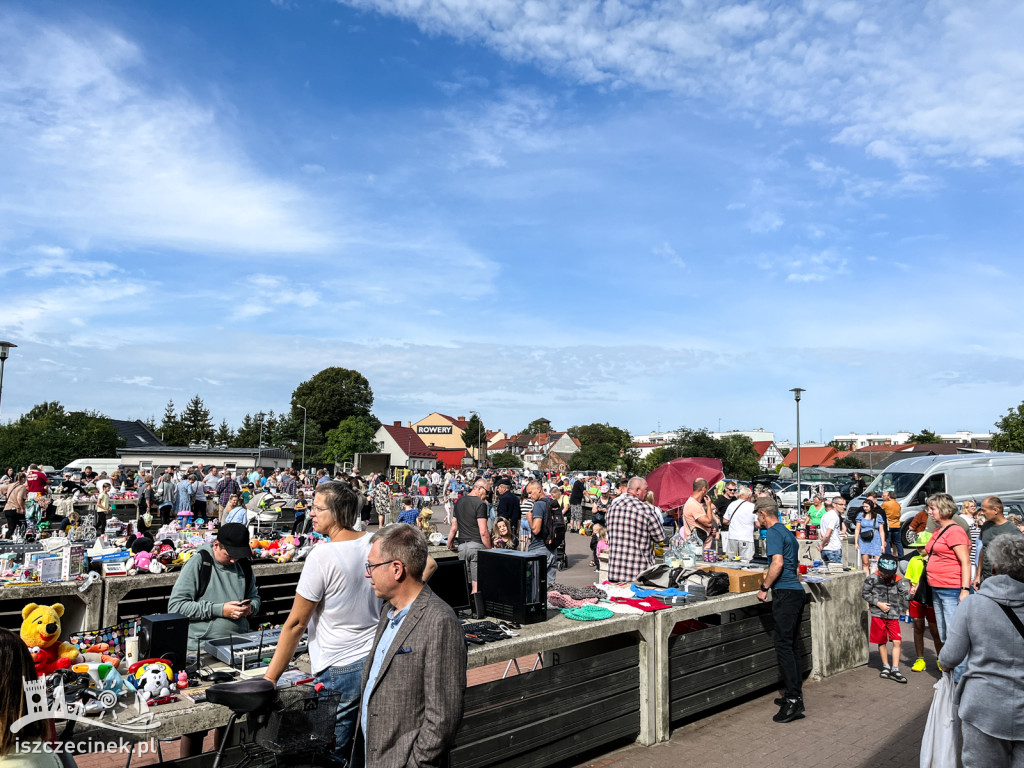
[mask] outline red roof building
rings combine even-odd
[[[826,466],[825,462],[830,460],[839,452],[831,446],[801,446],[800,451],[800,467]],[[793,448],[783,460],[783,464],[788,465],[797,461],[797,449]]]

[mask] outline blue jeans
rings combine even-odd
[[[944,644],[947,639],[947,633],[959,604],[960,589],[956,588],[946,588],[932,587],[933,597],[933,604],[939,636]],[[953,671],[953,677],[954,683],[959,683],[960,679],[966,670],[966,657]]]
[[[899,559],[902,559],[904,552],[900,528],[888,529],[889,554],[895,556]]]
[[[317,682],[322,683],[329,692],[341,694],[336,717],[335,734],[335,755],[343,761],[347,761],[351,751],[360,702],[362,673],[365,658],[345,666],[331,667],[316,675]]]
[[[821,551],[821,556],[824,563],[842,563],[842,550],[830,550],[826,549]]]

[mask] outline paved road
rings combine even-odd
[[[772,692],[675,729],[670,741],[651,747],[629,746],[579,762],[579,768],[615,766],[634,768],[676,768],[688,762],[705,768],[741,768],[745,766],[785,766],[789,768],[910,768],[919,764],[920,743],[932,695],[932,686],[938,678],[933,653],[925,652],[930,669],[924,673],[904,672],[910,681],[905,685],[878,678],[879,658],[873,651],[868,665],[824,680],[805,683],[806,718],[785,725],[776,724],[770,719],[777,709],[771,701],[777,694]],[[912,625],[903,624],[904,647],[912,649]],[[909,664],[905,658],[901,670],[908,670]]]

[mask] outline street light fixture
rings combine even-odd
[[[0,400],[2,400],[2,389],[4,365],[9,356],[9,352],[11,348],[17,348],[17,345],[8,341],[0,341]]]
[[[260,418],[260,427],[258,445],[257,468],[261,467],[262,455],[262,438],[264,423],[266,415],[262,412],[260,412],[256,415]]]
[[[302,440],[301,469],[304,472],[305,445],[306,433],[307,410],[304,406],[295,404],[304,411],[303,432]]]
[[[802,511],[802,501],[801,497],[802,491],[801,478],[800,437],[800,426],[799,405],[802,393],[807,390],[800,388],[794,388],[790,390],[793,393],[796,404],[796,431],[797,453],[797,509],[798,513]]]

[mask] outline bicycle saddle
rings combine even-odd
[[[277,698],[277,690],[275,684],[268,680],[261,678],[213,685],[206,691],[207,702],[224,706],[238,714],[245,714],[258,712],[269,708]]]

